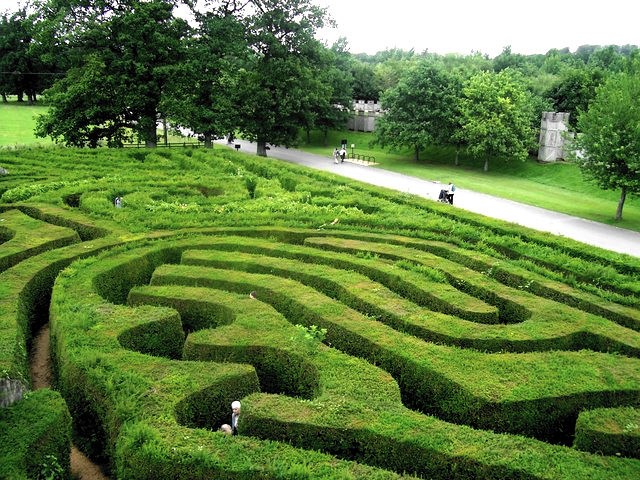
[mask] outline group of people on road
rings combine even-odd
[[[341,163],[343,163],[346,157],[346,150],[344,146],[343,145],[340,149],[336,148],[334,150],[333,155],[334,161],[336,164]]]

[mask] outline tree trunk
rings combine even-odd
[[[459,166],[459,161],[460,145],[456,145],[456,152],[454,164],[455,166]]]
[[[145,146],[148,148],[157,148],[157,126],[155,112],[154,113],[140,119],[142,137],[145,142]]]
[[[622,186],[621,189],[621,196],[618,203],[615,218],[617,221],[622,220],[622,212],[624,204],[626,197],[626,186]]]
[[[166,119],[164,119],[162,120],[163,128],[163,133],[164,145],[167,146],[168,144],[168,127]]]
[[[420,147],[416,145],[414,148],[414,161],[416,162],[420,161],[419,160]]]
[[[2,99],[3,103],[8,103],[8,99],[6,93],[2,93]]]
[[[213,147],[212,138],[213,137],[212,133],[205,133],[204,136],[204,140],[205,148],[209,149]]]
[[[489,166],[489,162],[488,158],[486,158],[484,164],[483,170],[485,173],[488,172]]]
[[[323,146],[326,147],[328,146],[328,129],[326,128],[324,128],[323,133]]]
[[[257,144],[257,155],[263,157],[267,157],[267,148],[266,141],[263,139],[258,139]]]

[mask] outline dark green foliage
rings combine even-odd
[[[620,190],[620,195],[615,218],[620,220],[627,195],[636,195],[640,194],[640,108],[640,66],[629,72],[621,73],[612,76],[601,86],[596,89],[596,94],[587,111],[582,113],[578,120],[578,125],[582,133],[575,138],[574,156],[586,178],[592,181],[600,188],[606,190]]]
[[[297,182],[295,178],[291,176],[284,176],[279,178],[280,183],[283,189],[290,192],[296,192]]]
[[[167,315],[161,320],[152,320],[146,323],[137,325],[125,331],[118,336],[118,340],[124,348],[142,353],[175,359],[181,359],[185,337],[179,315],[176,315],[172,317]]]
[[[249,194],[250,199],[251,198],[255,198],[256,190],[258,182],[256,178],[252,176],[246,176],[244,180],[245,186]]]

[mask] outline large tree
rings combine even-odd
[[[433,62],[423,61],[407,72],[395,87],[385,92],[381,100],[381,104],[386,113],[379,119],[375,134],[377,142],[384,146],[389,145],[401,148],[412,147],[415,160],[419,159],[420,150],[428,145],[437,144],[441,145],[454,144],[453,136],[458,123],[457,109],[458,91],[456,77],[446,72]]]
[[[239,124],[239,106],[242,100],[239,95],[240,71],[248,55],[243,26],[235,17],[232,10],[227,10],[224,5],[220,9],[210,10],[206,12],[194,12],[197,27],[187,44],[184,61],[178,66],[169,84],[164,102],[164,110],[170,122],[175,126],[184,127],[203,137],[206,146],[211,147],[213,139],[233,132]]]
[[[157,139],[156,131],[163,89],[174,72],[173,68],[182,58],[182,40],[186,30],[186,22],[173,16],[174,0],[104,0],[97,2],[87,2],[83,0],[50,0],[41,9],[40,42],[54,50],[60,43],[68,46],[72,69],[67,77],[56,83],[48,93],[51,109],[39,119],[36,133],[41,136],[50,136],[71,145],[97,146],[102,139],[113,145],[119,144],[129,132],[134,132],[148,146],[155,146]]]
[[[308,0],[247,0],[243,20],[246,26],[247,40],[252,52],[251,60],[244,70],[239,92],[243,100],[240,129],[245,137],[257,143],[257,154],[265,157],[267,144],[291,145],[297,137],[299,128],[307,123],[312,104],[309,100],[322,84],[318,82],[320,57],[323,47],[314,37],[315,32],[324,25],[327,19],[326,10],[316,6]],[[331,93],[325,88],[325,94]]]
[[[329,49],[320,49],[320,62],[317,67],[316,88],[310,90],[306,101],[309,105],[307,112],[305,127],[307,131],[307,137],[309,137],[311,129],[316,128],[323,132],[325,145],[327,145],[328,130],[333,129],[340,130],[344,129],[348,121],[353,101],[352,78],[348,70],[349,54],[345,49],[346,43],[342,38]]]
[[[640,74],[638,70],[632,73],[622,73],[611,76],[604,84],[597,88],[595,98],[590,104],[588,110],[579,116],[578,127],[582,133],[577,136],[575,143],[577,160],[584,175],[601,188],[607,190],[620,190],[620,197],[615,216],[616,220],[621,220],[624,204],[627,194],[640,194]]]
[[[34,52],[32,34],[33,27],[30,16],[26,7],[21,7],[17,12],[0,14],[0,91],[3,101],[7,101],[6,94],[14,94],[18,96],[18,101],[22,101],[25,93],[30,104],[36,100],[36,96],[45,88],[49,86],[54,73],[49,67],[42,62],[38,55]]]
[[[604,82],[606,72],[600,68],[596,68],[583,66],[566,69],[563,74],[559,82],[553,87],[549,93],[555,111],[570,113],[569,122],[571,126],[575,128],[579,113],[587,110],[589,102],[595,97],[595,92],[597,87]]]
[[[535,133],[532,127],[534,114],[530,96],[519,76],[508,68],[497,73],[489,72],[482,72],[472,76],[464,86],[460,104],[461,121],[462,127],[460,134],[468,149],[475,158],[484,159],[484,172],[488,171],[490,159],[515,160],[526,160],[535,143]]]

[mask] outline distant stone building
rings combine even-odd
[[[348,121],[348,129],[353,131],[372,132],[375,130],[377,118],[382,114],[381,111],[380,104],[374,101],[354,100],[353,105],[353,112]]]
[[[542,162],[553,162],[567,158],[565,149],[566,135],[569,135],[567,126],[570,114],[562,112],[542,112],[541,128],[539,142],[538,160]]]

